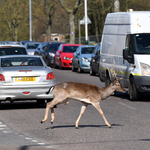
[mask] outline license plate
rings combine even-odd
[[[16,77],[15,80],[15,82],[25,82],[32,81],[36,81],[36,77]]]

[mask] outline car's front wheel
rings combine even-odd
[[[84,71],[81,69],[79,62],[78,65],[78,72],[81,73]]]
[[[62,70],[63,69],[61,59],[60,62],[59,68]]]
[[[90,68],[90,74],[91,76],[96,74],[93,70],[91,65]]]

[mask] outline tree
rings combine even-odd
[[[70,43],[75,43],[75,23],[74,18],[75,20],[75,14],[76,14],[79,7],[83,4],[83,0],[70,0],[69,2],[66,0],[67,1],[63,0],[59,0],[63,9],[65,9],[66,13],[67,12],[69,19],[70,33]]]
[[[20,23],[24,16],[22,15],[21,11],[25,2],[24,0],[18,0],[14,1],[10,0],[2,0],[1,3],[1,15],[3,16],[2,20],[7,26],[11,33],[14,40],[17,41],[18,39],[18,28],[20,24]]]
[[[41,6],[37,9],[41,9],[37,12],[41,12],[41,16],[45,15],[44,16],[46,17],[46,20],[43,19],[43,17],[42,18],[36,15],[37,14],[35,11],[34,16],[36,18],[46,25],[46,31],[47,37],[47,41],[50,41],[52,24],[52,18],[54,14],[56,9],[57,1],[55,0],[56,1],[52,0],[41,0],[43,1],[39,0],[35,0],[36,4],[39,3],[37,4]],[[39,16],[39,13],[38,14]]]

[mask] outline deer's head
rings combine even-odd
[[[113,69],[113,65],[112,68],[110,71],[113,78],[113,83],[112,81],[113,86],[117,87],[116,88],[116,92],[117,91],[125,93],[126,91],[121,84],[120,81],[122,78],[120,78],[118,79],[116,75],[117,75]]]

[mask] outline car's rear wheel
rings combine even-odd
[[[75,72],[76,70],[76,69],[73,64],[72,62],[72,72]]]
[[[45,100],[37,100],[37,104],[45,104]]]
[[[54,59],[54,63],[53,67],[56,68],[57,68],[57,66],[55,62],[55,61]]]

